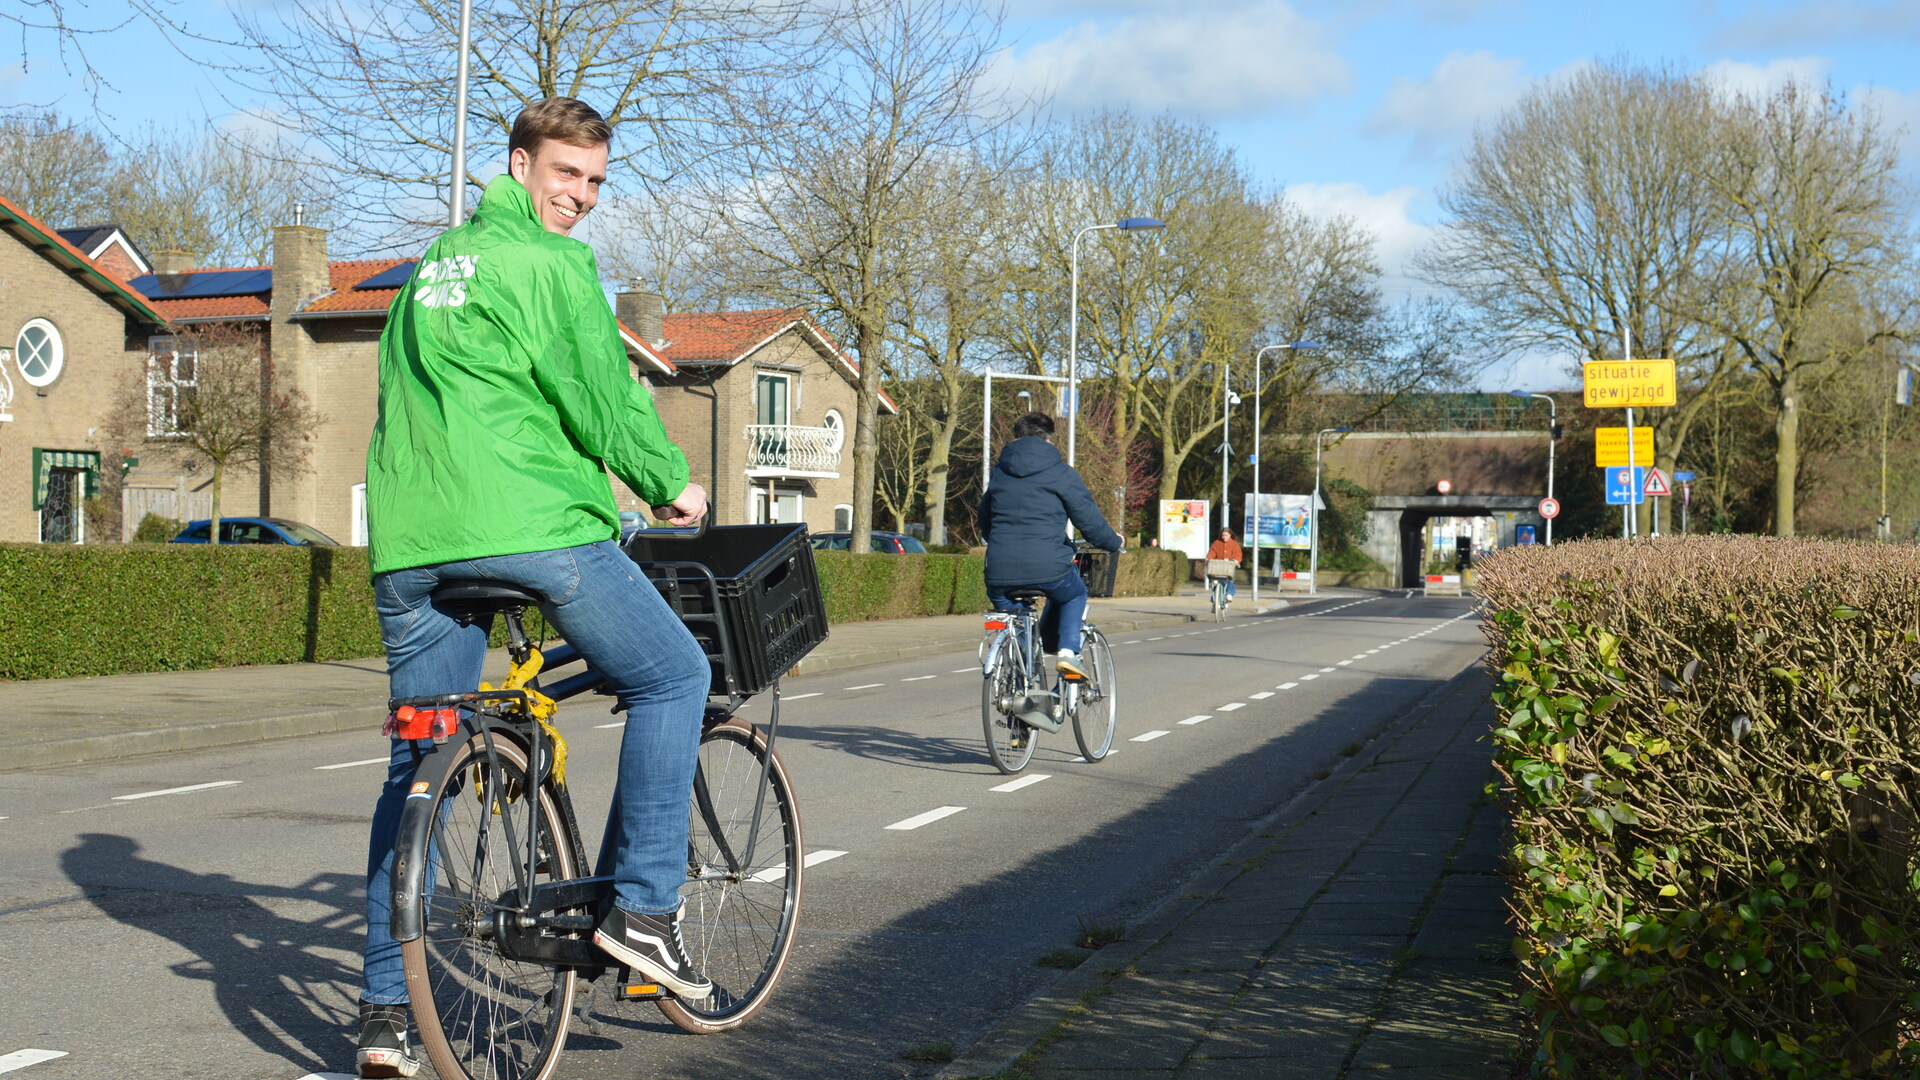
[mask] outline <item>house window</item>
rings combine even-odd
[[[197,388],[197,355],[189,344],[183,351],[177,338],[169,336],[151,338],[147,375],[148,393],[148,435],[156,437],[189,433],[190,414]]]
[[[17,335],[15,349],[16,364],[27,382],[34,387],[48,386],[59,377],[64,361],[64,346],[60,333],[52,323],[45,319],[33,319],[26,323]]]
[[[853,507],[849,504],[839,504],[834,507],[834,522],[833,527],[834,531],[850,531],[852,526]]]
[[[791,377],[782,373],[758,372],[756,384],[757,398],[757,423],[761,425],[772,425],[785,426],[791,424]]]
[[[833,452],[838,452],[843,448],[845,437],[845,423],[841,414],[836,409],[828,409],[821,424],[831,432],[829,449]]]

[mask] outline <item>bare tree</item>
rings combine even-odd
[[[594,104],[617,130],[610,161],[612,186],[665,179],[714,153],[758,139],[758,132],[740,129],[729,100],[745,83],[774,81],[811,53],[819,28],[835,5],[803,0],[606,0],[593,4],[557,4],[534,0],[475,0],[471,16],[471,67],[465,184],[483,185],[489,165],[503,160],[512,122],[525,104],[559,94]],[[453,144],[459,5],[420,0],[364,5],[338,0],[291,0],[240,16],[243,37],[267,62],[254,84],[280,101],[287,128],[312,142],[312,155],[338,170],[345,216],[372,239],[409,242],[446,223],[444,208]]]
[[[743,126],[766,135],[738,153],[739,176],[716,179],[705,201],[745,260],[756,292],[780,304],[804,308],[845,330],[861,365],[854,447],[852,551],[869,551],[875,484],[877,396],[888,358],[889,319],[908,286],[909,241],[917,222],[946,218],[950,209],[927,201],[936,188],[915,182],[923,172],[965,152],[1013,113],[982,90],[982,81],[997,45],[1002,16],[973,0],[871,0],[852,4],[830,32],[831,50],[807,78],[741,103]]]
[[[1765,97],[1734,96],[1724,102],[1711,154],[1700,171],[1732,224],[1721,252],[1721,282],[1699,305],[1705,317],[1768,384],[1775,409],[1774,522],[1776,535],[1794,535],[1803,383],[1818,367],[1851,362],[1896,327],[1877,326],[1855,335],[1817,333],[1819,322],[1847,303],[1854,286],[1874,280],[1890,268],[1905,227],[1905,204],[1899,199],[1896,143],[1871,112],[1851,111],[1839,96],[1790,83]]]
[[[24,72],[50,53],[67,73],[76,76],[91,106],[98,112],[101,91],[111,88],[111,79],[97,67],[87,49],[93,40],[142,21],[157,29],[166,43],[186,59],[203,66],[208,64],[204,49],[192,47],[218,41],[191,29],[176,11],[176,0],[113,0],[101,14],[89,0],[16,0],[0,8],[0,25],[15,28],[20,44],[19,66]],[[24,108],[0,106],[0,115],[30,113],[54,104],[48,102]],[[51,39],[53,49],[37,47],[40,40]]]
[[[112,143],[96,132],[48,111],[35,114],[0,117],[0,193],[40,220],[59,227],[106,222],[114,212],[118,196]]]
[[[325,420],[298,391],[272,389],[264,376],[259,338],[246,330],[214,323],[174,339],[171,350],[151,355],[146,371],[129,380],[113,413],[117,427],[130,427],[129,417],[144,418],[142,450],[184,466],[204,464],[211,469],[212,523],[211,542],[217,542],[223,486],[230,468],[264,467],[279,475],[297,474],[308,469],[313,439]]]
[[[1678,408],[1635,417],[1656,427],[1656,462],[1671,471],[1691,430],[1736,367],[1720,333],[1698,312],[1699,299],[1720,287],[1713,257],[1727,219],[1706,167],[1716,135],[1717,110],[1711,87],[1683,73],[1614,61],[1541,85],[1472,139],[1441,202],[1452,221],[1421,264],[1429,278],[1452,289],[1478,314],[1493,341],[1509,353],[1570,352],[1583,360],[1619,359],[1630,338],[1635,356],[1673,358],[1688,393]]]

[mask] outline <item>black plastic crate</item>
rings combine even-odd
[[[1076,566],[1085,583],[1090,597],[1113,597],[1116,586],[1119,558],[1117,553],[1094,548],[1080,548],[1075,555]]]
[[[711,526],[703,536],[689,540],[640,531],[623,546],[686,623],[708,657],[713,673],[709,691],[715,695],[744,695],[762,692],[827,637],[828,627],[806,527],[801,524]]]

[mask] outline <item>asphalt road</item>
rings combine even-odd
[[[971,652],[791,680],[782,717],[781,748],[799,790],[811,865],[801,937],[777,998],[746,1030],[709,1038],[678,1034],[648,1005],[622,1005],[595,1036],[576,1025],[562,1077],[888,1078],[930,1075],[938,1067],[902,1057],[946,1042],[963,1048],[1058,974],[1034,961],[1072,942],[1081,923],[1115,926],[1138,919],[1278,806],[1483,652],[1468,601],[1393,594],[1303,603],[1271,615],[1119,636],[1116,657],[1123,702],[1115,755],[1095,765],[1078,762],[1069,731],[1046,737],[1015,790],[987,762],[980,734],[978,669]],[[367,814],[379,782],[385,743],[375,731],[7,774],[0,814],[0,1071],[40,1080],[219,1075],[277,1080],[350,1072]],[[582,824],[597,837],[619,731],[600,703],[562,709]],[[915,828],[895,827],[943,808],[957,808]]]

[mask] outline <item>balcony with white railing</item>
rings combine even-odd
[[[756,477],[837,477],[844,433],[840,427],[806,427],[787,425],[749,425],[744,429],[749,443],[746,473]]]

